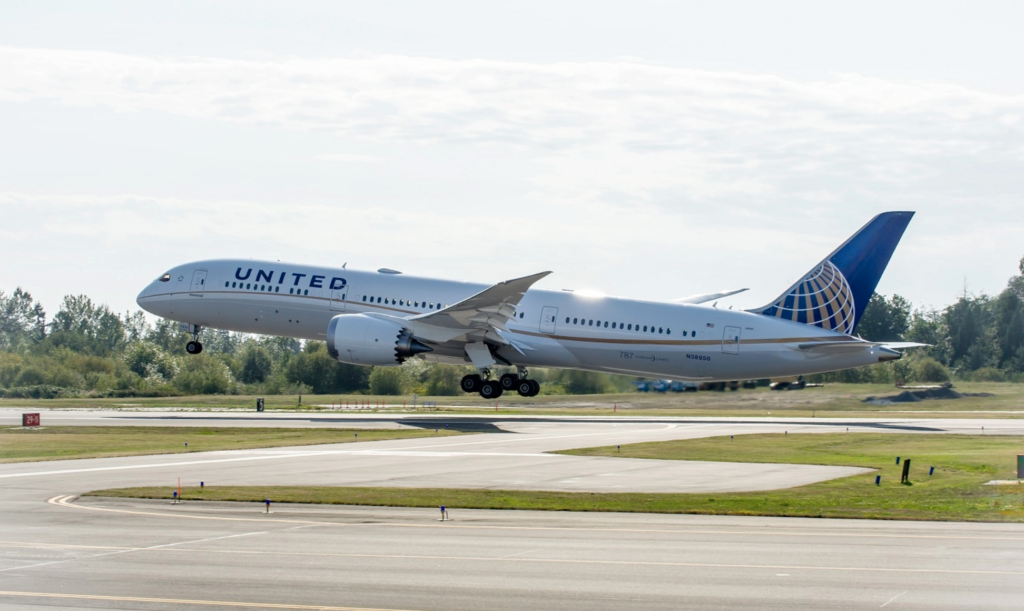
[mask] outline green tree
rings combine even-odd
[[[985,366],[994,354],[989,340],[994,338],[994,334],[990,337],[988,332],[991,327],[991,319],[990,298],[984,295],[977,297],[964,295],[954,304],[946,308],[943,317],[948,333],[948,340],[950,348],[950,364],[973,370]]]
[[[136,341],[128,345],[124,352],[123,359],[128,369],[143,379],[150,379],[158,376],[164,380],[171,380],[176,374],[178,369],[175,360],[164,352],[159,346],[148,342]]]
[[[47,340],[51,346],[66,347],[76,352],[104,356],[108,355],[120,349],[126,341],[125,328],[122,320],[105,305],[96,306],[89,297],[83,295],[69,296],[64,298],[60,309],[50,324],[50,332]]]
[[[1000,351],[998,363],[999,367],[1006,367],[1010,365],[1015,365],[1015,358],[1024,346],[1024,300],[1008,287],[995,301],[994,305],[995,331]]]
[[[456,396],[462,394],[460,383],[461,379],[465,374],[461,368],[452,365],[442,364],[436,364],[429,368],[426,374],[426,384],[425,391],[428,396]]]
[[[179,323],[166,319],[160,318],[146,337],[147,341],[153,343],[167,353],[177,355],[186,355],[185,348],[187,343],[191,338],[189,334],[179,330]]]
[[[45,312],[39,302],[33,302],[32,296],[19,287],[8,297],[0,290],[0,350],[11,351],[21,351],[36,343],[42,341],[45,336]]]
[[[902,341],[910,326],[911,304],[901,296],[895,295],[890,299],[876,293],[871,298],[858,324],[856,331],[862,337],[870,341]]]
[[[370,368],[340,363],[329,356],[324,342],[308,342],[301,353],[290,358],[285,368],[286,379],[293,384],[303,384],[313,389],[315,394],[342,393],[353,393],[367,390],[369,383]]]
[[[182,392],[188,394],[228,394],[231,387],[230,371],[222,361],[214,356],[203,353],[204,354],[192,355],[185,359],[178,374],[174,379],[173,384]]]
[[[407,381],[406,372],[400,367],[374,367],[369,377],[370,392],[375,395],[386,395],[390,396],[403,394]]]
[[[263,347],[253,344],[248,344],[240,356],[239,377],[240,381],[247,384],[256,384],[264,382],[272,374],[273,362],[269,352]]]

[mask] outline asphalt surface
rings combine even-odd
[[[312,447],[0,465],[0,608],[136,609],[339,608],[398,609],[723,609],[743,606],[759,609],[1018,609],[1024,599],[1024,525],[888,522],[626,514],[594,514],[450,509],[452,521],[440,522],[437,510],[273,505],[269,515],[258,505],[74,498],[79,493],[98,488],[166,483],[170,491],[179,476],[184,484],[329,484],[627,491],[711,491],[794,485],[847,474],[830,467],[672,462],[548,455],[551,450],[652,440],[770,431],[810,432],[846,429],[843,422],[686,421],[678,419],[606,422],[572,418],[450,419],[431,421],[439,426],[468,422],[500,433]],[[188,415],[188,421],[234,422],[238,426],[289,422],[303,426],[352,426],[352,418],[310,421],[323,415],[258,415],[205,413]],[[977,432],[982,423],[946,420],[855,422],[851,430],[940,432]],[[1021,420],[985,420],[986,433],[1021,434]],[[145,413],[127,419],[165,425],[182,413]],[[397,425],[374,417],[361,420],[361,426]],[[46,412],[44,424],[64,424],[55,413]],[[400,426],[428,426],[419,417]],[[85,414],[66,412],[68,420]]]

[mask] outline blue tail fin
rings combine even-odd
[[[751,311],[766,315],[795,321],[851,335],[852,334],[914,212],[886,212],[876,216],[810,272],[770,304]]]

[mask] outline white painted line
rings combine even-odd
[[[880,606],[880,608],[884,608],[898,598],[907,593],[907,591],[905,591],[899,594],[898,594],[887,601]]]

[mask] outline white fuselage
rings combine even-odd
[[[516,307],[516,318],[508,324],[509,339],[525,349],[514,354],[514,365],[563,368],[677,379],[726,380],[780,377],[836,370],[880,362],[878,353],[872,348],[842,353],[803,351],[798,346],[818,342],[857,341],[848,336],[808,325],[752,313],[701,306],[582,295],[571,292],[530,289]],[[185,264],[170,270],[168,281],[155,280],[138,297],[139,306],[155,315],[199,326],[259,334],[324,341],[330,320],[339,314],[376,313],[408,317],[442,309],[484,290],[488,285],[410,276],[396,273],[348,270],[253,260],[212,260]],[[420,356],[428,360],[463,364],[470,362],[464,353],[440,350]]]

